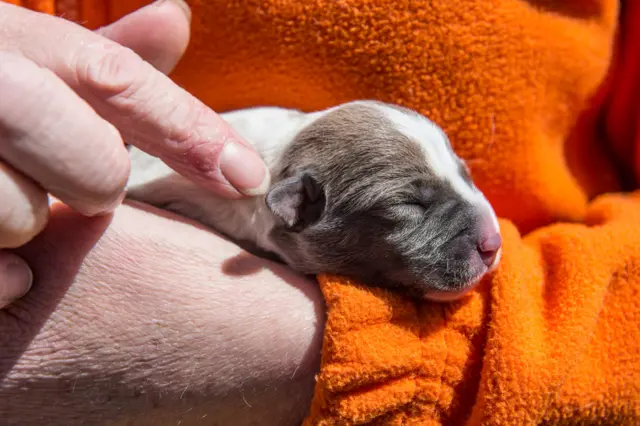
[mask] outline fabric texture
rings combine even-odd
[[[171,77],[218,111],[265,104],[313,110],[354,99],[373,98],[415,108],[442,126],[500,216],[504,240],[504,256],[500,268],[466,299],[452,304],[421,303],[330,275],[318,277],[328,308],[321,369],[306,425],[534,425],[579,424],[640,425],[640,193],[621,193],[635,187],[640,175],[638,119],[640,114],[640,7],[639,1],[588,0],[192,0],[193,34],[190,49]],[[24,5],[71,17],[93,28],[111,21],[146,2],[121,0],[24,1]]]

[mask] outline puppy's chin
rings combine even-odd
[[[486,274],[482,274],[482,275],[475,279],[471,282],[466,285],[462,290],[456,291],[451,291],[435,290],[426,292],[422,295],[423,299],[430,301],[444,303],[448,302],[452,302],[460,300],[467,296],[473,289],[475,289],[482,278]]]
[[[467,296],[470,292],[474,290],[483,279],[483,278],[496,270],[500,262],[501,256],[501,249],[492,263],[489,267],[483,266],[481,271],[472,279],[463,285],[460,290],[451,291],[439,290],[432,290],[425,292],[422,296],[422,298],[429,301],[446,303],[447,302],[452,302],[460,300]]]
[[[466,284],[459,290],[445,291],[447,290],[430,290],[425,292],[420,296],[423,300],[443,303],[459,301],[469,295],[478,285],[487,274],[488,273],[483,273]]]

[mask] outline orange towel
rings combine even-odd
[[[640,195],[596,195],[628,188],[640,179],[639,128],[640,104],[640,4],[636,1],[588,0],[193,0],[193,35],[191,47],[172,78],[219,111],[265,103],[311,110],[356,98],[372,98],[399,103],[424,113],[446,129],[458,153],[468,160],[475,178],[502,218],[505,249],[501,268],[467,299],[450,305],[418,303],[384,291],[366,288],[339,277],[322,276],[319,281],[328,306],[322,365],[306,425],[414,424],[419,425],[640,424]],[[65,14],[94,27],[117,18],[146,1],[58,0],[56,14],[75,3]]]

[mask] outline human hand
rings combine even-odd
[[[155,426],[160,424],[241,426],[255,424],[275,426],[300,424],[310,405],[315,379],[319,369],[324,319],[324,303],[317,284],[285,267],[250,255],[206,229],[163,211],[126,201],[113,215],[85,218],[58,203],[52,207],[50,222],[44,232],[18,251],[39,277],[30,292],[0,313],[0,423],[4,425],[118,425]]]
[[[124,143],[130,143],[163,160],[178,172],[222,196],[237,197],[262,193],[268,184],[269,174],[259,156],[216,114],[165,76],[175,65],[185,50],[189,39],[189,14],[187,5],[178,0],[154,3],[94,33],[64,19],[45,15],[0,2],[0,201],[0,308],[24,294],[30,286],[31,274],[26,263],[7,250],[21,246],[41,232],[47,221],[49,209],[47,194],[51,194],[78,212],[90,216],[110,212],[121,202],[129,171],[129,161]]]

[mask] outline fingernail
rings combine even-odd
[[[241,193],[248,196],[255,196],[265,194],[268,188],[270,181],[270,174],[260,156],[252,150],[238,143],[229,142],[224,146],[220,159],[220,170],[229,183],[237,190]]]
[[[180,8],[183,12],[189,21],[191,21],[192,13],[190,8],[188,4],[183,0],[157,0],[153,5],[160,6],[164,3],[165,3],[169,2],[174,4]]]
[[[31,269],[24,260],[17,256],[9,253],[0,253],[0,306],[10,303],[24,296],[31,288],[33,280],[33,275]]]

